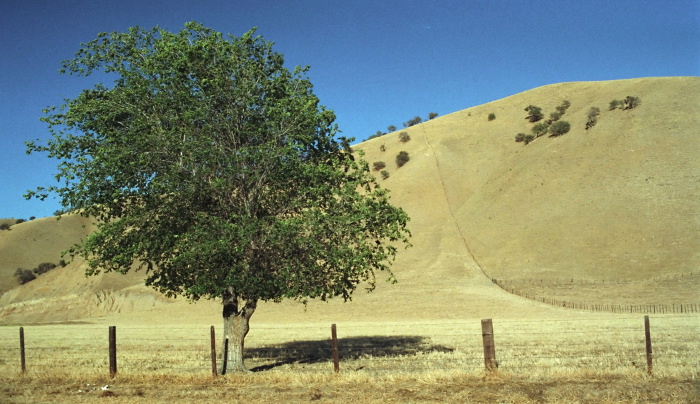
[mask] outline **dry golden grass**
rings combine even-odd
[[[254,327],[248,339],[247,364],[255,373],[214,378],[210,372],[209,328],[188,326],[152,327],[117,327],[118,374],[115,379],[108,378],[107,327],[83,324],[24,327],[28,372],[20,374],[17,327],[0,327],[0,392],[11,402],[87,402],[107,393],[116,402],[185,402],[220,399],[231,401],[262,402],[273,400],[284,402],[314,401],[329,402],[493,402],[690,402],[699,393],[700,359],[700,316],[651,316],[651,324],[654,358],[653,376],[647,374],[642,316],[602,316],[577,320],[493,320],[499,370],[493,374],[484,371],[480,321],[435,322],[351,323],[338,324],[342,371],[335,376],[330,356],[330,327],[317,324],[299,326],[264,324]],[[99,387],[110,384],[106,393]]]
[[[394,269],[398,285],[380,283],[373,294],[356,293],[352,302],[312,302],[306,307],[290,302],[259,305],[247,341],[249,366],[263,371],[214,379],[209,374],[209,324],[220,325],[221,309],[217,302],[189,303],[164,299],[142,286],[142,274],[83,276],[84,264],[79,261],[45,274],[26,285],[16,288],[12,275],[18,266],[31,268],[45,261],[57,262],[59,253],[90,230],[89,221],[76,217],[36,219],[0,234],[0,324],[26,325],[29,373],[19,375],[17,327],[0,327],[0,402],[92,402],[106,392],[96,390],[80,393],[87,384],[110,384],[110,402],[184,402],[222,400],[233,402],[569,402],[698,402],[699,316],[651,316],[655,359],[654,376],[646,375],[642,316],[596,313],[551,306],[509,294],[491,282],[490,277],[518,280],[535,295],[592,304],[641,304],[700,303],[698,281],[655,281],[657,277],[697,271],[700,266],[700,140],[696,129],[700,124],[700,77],[682,77],[553,84],[441,117],[406,129],[412,140],[403,144],[396,133],[357,145],[369,162],[386,161],[390,177],[381,182],[392,191],[392,201],[410,213],[413,248],[399,253]],[[532,103],[549,113],[565,98],[572,104],[563,119],[571,122],[572,132],[557,138],[540,138],[526,146],[514,141],[515,133],[530,131],[523,108]],[[499,371],[493,375],[483,373],[480,318],[493,318]],[[114,381],[107,378],[107,325],[118,325],[119,375]],[[570,278],[614,282],[612,287],[533,286],[532,279]],[[328,347],[331,323],[337,323],[341,344],[341,373],[333,376]],[[605,111],[609,101],[629,95],[640,97],[643,105],[630,111]],[[596,126],[585,132],[586,112],[594,105],[603,111]],[[412,159],[398,170],[393,164],[395,155],[405,149]],[[85,324],[28,325],[79,320]],[[498,118],[490,122],[483,117],[493,112]]]

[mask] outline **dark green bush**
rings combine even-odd
[[[526,134],[524,133],[518,133],[515,137],[515,141],[518,142],[523,142],[526,136]]]
[[[533,105],[530,105],[524,109],[526,110],[524,111],[528,112],[528,117],[527,115],[526,119],[530,120],[528,121],[533,123],[538,121],[542,119],[544,116],[542,112],[541,113],[541,108]]]
[[[64,267],[68,264],[67,263],[64,259],[61,259],[59,262],[59,266]]]
[[[16,219],[15,225],[16,224],[18,224],[26,222],[26,220],[24,219]]]
[[[418,116],[417,116],[412,119],[408,121],[403,124],[404,127],[408,127],[413,126],[422,122],[422,118],[421,118]]]
[[[629,96],[627,96],[624,101],[623,103],[624,105],[623,109],[626,110],[632,109],[637,107],[641,104],[641,100],[637,97]]]
[[[403,143],[405,143],[411,140],[411,139],[410,135],[406,132],[400,132],[399,135],[399,140]]]
[[[7,223],[4,223],[0,224],[0,231],[5,230],[10,230],[11,228],[11,226]]]
[[[37,275],[39,275],[47,272],[55,268],[56,268],[56,264],[52,263],[40,263],[38,267],[33,270],[33,272]]]
[[[496,117],[495,113],[490,113],[488,116],[488,121],[492,121],[496,119]]]
[[[591,107],[587,113],[587,117],[589,120],[597,118],[600,114],[600,108],[596,107]]]
[[[533,135],[536,137],[538,137],[542,136],[547,133],[549,129],[549,125],[543,122],[542,122],[533,126],[531,130]]]
[[[369,140],[377,138],[387,134],[381,131],[378,131],[374,134],[369,136],[366,140]]]
[[[25,284],[37,278],[33,271],[28,269],[19,268],[15,271],[14,276],[20,284]]]
[[[550,121],[553,122],[558,121],[561,117],[564,114],[558,111],[556,112],[554,112],[550,113]]]
[[[552,136],[559,136],[569,132],[570,128],[570,123],[566,121],[557,121],[552,124],[549,128],[549,130]]]
[[[400,151],[396,158],[396,163],[399,168],[405,165],[410,159],[409,154],[405,151]]]
[[[432,112],[430,112],[428,116],[428,119],[431,120],[437,117],[438,115],[438,113]]]
[[[557,112],[559,112],[561,115],[565,114],[566,111],[571,105],[570,101],[567,100],[563,100],[561,104],[555,108]]]
[[[386,165],[384,161],[377,161],[373,163],[373,170],[376,171],[382,170],[382,169],[386,167]]]
[[[531,142],[535,139],[535,136],[532,134],[526,134],[524,137],[523,141],[525,145],[529,144]]]
[[[587,114],[587,121],[585,129],[587,130],[592,127],[597,123],[597,118],[600,114],[600,108],[596,107],[591,107]]]
[[[387,128],[389,132],[393,132],[397,130],[397,127],[393,125],[389,125],[391,126],[387,126],[389,127]]]
[[[386,148],[385,144],[382,144],[380,147],[380,151],[383,152],[387,151],[386,150]]]
[[[383,180],[384,180],[388,179],[390,175],[388,171],[384,170],[381,171],[381,176]]]

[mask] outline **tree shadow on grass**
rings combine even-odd
[[[361,336],[363,337],[338,338],[338,349],[340,361],[357,359],[365,356],[380,357],[405,356],[431,352],[451,352],[455,349],[439,345],[430,344],[429,338],[417,336]],[[308,364],[326,362],[332,359],[332,349],[330,339],[313,341],[295,341],[282,344],[255,348],[246,348],[245,359],[265,359],[274,360],[274,363],[255,367],[250,370],[255,372],[269,370],[279,366],[294,364]]]

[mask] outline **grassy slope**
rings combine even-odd
[[[356,148],[365,150],[368,162],[384,160],[391,177],[382,183],[392,190],[392,200],[409,212],[414,248],[401,252],[394,267],[399,285],[379,284],[376,291],[370,295],[358,291],[352,304],[313,302],[305,309],[293,303],[261,305],[255,321],[319,321],[364,318],[378,321],[492,317],[568,315],[572,312],[531,302],[501,291],[487,277],[528,278],[645,279],[666,274],[696,271],[700,263],[700,140],[697,136],[700,99],[700,78],[648,78],[606,82],[562,83],[539,88],[445,116],[404,130],[412,136],[410,142],[400,144],[397,132],[361,144]],[[129,286],[139,283],[139,276],[83,281],[79,262],[58,273],[45,275],[14,294],[12,301],[29,300],[53,281],[56,297],[62,287],[93,292],[100,288],[127,289],[134,295],[143,288]],[[559,138],[541,138],[526,146],[513,140],[516,133],[530,131],[523,107],[535,103],[548,115],[565,98],[573,104],[562,119],[572,123],[571,132]],[[179,303],[156,310],[129,314],[124,321],[172,321],[172,315],[183,321],[215,322],[220,315],[218,305],[206,303],[185,307]],[[608,102],[629,95],[640,97],[643,105],[631,111],[607,111]],[[0,237],[0,252],[19,249],[19,225]],[[585,132],[586,111],[594,105],[603,111],[596,126]],[[34,256],[34,250],[49,254],[49,248],[25,244],[34,263],[20,264],[28,266],[57,259]],[[0,277],[16,269],[19,257],[9,263],[0,253]],[[409,152],[411,159],[403,168],[397,169],[393,160],[401,149]],[[681,283],[678,292],[700,301],[696,287]],[[53,316],[42,315],[41,320],[64,320],[75,313]],[[496,113],[496,121],[486,120],[490,112]],[[66,235],[61,240],[77,239],[76,234]]]
[[[17,268],[33,269],[43,262],[50,262],[58,264],[61,259],[61,251],[65,250],[88,234],[91,229],[89,221],[74,215],[68,215],[57,221],[55,217],[37,219],[14,225],[8,230],[0,232],[0,294],[18,285],[13,275]]]

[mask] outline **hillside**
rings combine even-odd
[[[649,287],[619,285],[612,293],[632,304],[646,304],[649,290],[656,301],[669,302],[680,297],[688,302],[700,302],[698,276],[668,283],[655,292],[653,278],[700,271],[700,139],[696,133],[700,120],[700,77],[680,77],[552,84],[441,117],[356,145],[370,164],[384,160],[389,177],[379,181],[392,191],[392,201],[410,213],[413,248],[400,252],[393,270],[400,283],[391,286],[380,282],[372,295],[358,291],[351,304],[311,302],[307,308],[291,303],[263,305],[254,318],[261,321],[284,321],[364,318],[377,320],[458,318],[486,316],[571,315],[571,311],[529,301],[502,291],[489,278],[523,281],[569,279],[648,282]],[[0,322],[67,320],[122,312],[132,320],[162,321],[183,315],[183,303],[170,304],[141,285],[140,273],[122,277],[110,274],[87,280],[82,276],[83,264],[78,261],[0,296]],[[0,284],[13,286],[12,272],[19,266],[31,267],[45,261],[56,261],[55,254],[88,231],[79,217],[57,222],[51,217],[13,226],[11,231],[0,232]],[[540,106],[547,117],[565,99],[572,103],[561,120],[571,122],[571,132],[558,137],[543,136],[526,145],[514,141],[515,134],[531,132],[524,108],[532,104]],[[208,323],[218,321],[219,309],[215,302],[188,306],[188,319]],[[577,298],[601,303],[610,298],[610,290],[577,288]],[[633,109],[608,111],[609,101],[629,96],[640,97],[641,105]],[[586,113],[593,106],[601,109],[597,125],[585,131]],[[398,169],[394,161],[399,150],[409,152],[410,162]],[[562,290],[539,288],[537,294],[562,294]],[[398,132],[408,132],[411,140],[401,143]],[[74,308],[88,306],[93,309],[80,311]],[[104,292],[111,303],[105,305]]]

